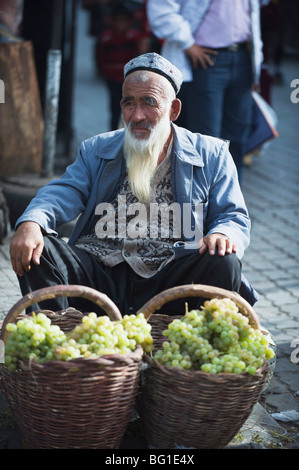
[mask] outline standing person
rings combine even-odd
[[[248,133],[251,116],[251,93],[253,84],[258,84],[262,59],[262,44],[260,30],[260,7],[262,3],[268,3],[268,0],[164,0],[148,0],[147,7],[148,20],[153,33],[158,37],[166,39],[160,53],[176,65],[183,72],[187,97],[181,96],[185,107],[185,125],[189,130],[230,140],[230,150],[238,170],[240,182],[242,178],[243,159],[244,155],[243,149]]]
[[[134,26],[134,11],[125,5],[117,4],[112,7],[112,11],[110,17],[110,26],[102,31],[98,37],[97,41],[96,52],[97,67],[100,74],[105,80],[109,91],[110,111],[110,130],[114,130],[119,127],[120,113],[120,108],[119,104],[122,96],[123,72],[124,65],[132,58],[148,51],[148,38],[145,33]]]
[[[121,106],[125,128],[92,137],[82,143],[76,160],[58,180],[52,181],[40,190],[17,222],[10,248],[12,266],[17,274],[23,295],[40,288],[58,284],[80,284],[95,288],[104,293],[117,305],[122,314],[134,313],[156,294],[171,287],[184,284],[207,284],[238,292],[252,304],[258,299],[241,272],[241,259],[250,239],[250,219],[239,184],[236,169],[225,141],[191,132],[174,124],[180,112],[182,102],[176,97],[182,82],[181,73],[174,65],[156,53],[148,53],[127,62],[124,71],[125,76]],[[77,217],[81,213],[68,244],[57,237],[56,227]],[[46,308],[61,310],[68,306],[66,299],[53,299]],[[189,308],[199,308],[198,299],[190,299]],[[164,307],[169,314],[175,314],[171,302]],[[72,306],[79,309],[78,300],[73,298]]]

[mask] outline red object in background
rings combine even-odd
[[[144,9],[137,9],[133,10],[122,4],[116,5],[107,19],[107,27],[97,36],[96,59],[98,72],[107,80],[111,80],[122,83],[123,81],[123,69],[125,64],[134,57],[149,51],[149,32],[146,23],[146,17],[144,17]]]
[[[119,35],[115,35],[111,29],[103,32],[99,37],[97,43],[97,50],[96,57],[98,72],[106,79],[110,79],[122,83],[123,81],[123,69],[125,64],[135,56],[139,55],[139,44],[142,39],[142,34],[138,31],[130,29]]]

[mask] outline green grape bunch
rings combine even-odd
[[[8,323],[6,329],[10,332],[5,348],[5,364],[9,370],[15,370],[21,360],[30,359],[37,359],[41,362],[54,359],[55,353],[55,347],[66,340],[66,336],[59,326],[51,324],[51,320],[43,313],[36,314],[33,312],[32,317],[25,317],[21,319],[16,323]]]
[[[165,366],[179,367],[185,369],[200,370],[214,374],[221,373],[229,373],[240,374],[246,372],[254,375],[259,368],[263,365],[265,361],[274,357],[274,352],[267,339],[260,330],[255,329],[251,326],[247,317],[240,313],[236,304],[230,298],[220,299],[216,298],[205,302],[201,310],[186,311],[185,315],[180,319],[174,319],[163,333],[167,340],[163,342],[162,348],[155,352],[153,358]]]
[[[142,313],[135,315],[125,315],[121,320],[113,321],[107,316],[98,316],[93,311],[82,317],[82,321],[69,332],[65,334],[58,325],[53,325],[48,317],[44,313],[33,314],[20,320],[16,323],[8,323],[6,328],[10,332],[5,347],[5,364],[9,370],[13,371],[18,369],[22,360],[33,359],[43,362],[52,360],[65,361],[78,358],[94,358],[109,354],[124,354],[134,351],[139,344],[145,352],[150,352],[153,348],[153,339],[151,335],[151,327]]]
[[[83,317],[81,322],[69,333],[68,338],[73,340],[82,347],[87,345],[85,349],[85,356],[91,356],[116,353],[121,354],[127,353],[135,350],[137,345],[141,345],[145,352],[149,352],[152,348],[153,343],[153,339],[151,335],[151,327],[145,319],[143,314],[133,315],[125,315],[120,321],[112,321],[106,316],[98,316],[94,313],[90,313]]]

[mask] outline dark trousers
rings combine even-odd
[[[251,122],[251,95],[253,79],[251,59],[249,51],[245,47],[236,52],[224,51],[218,51],[217,55],[212,57],[214,65],[205,69],[199,67],[193,71],[193,80],[184,91],[182,98],[186,116],[186,126],[190,131],[230,140],[230,150],[238,171],[240,182],[242,174],[244,151]]]
[[[65,284],[77,284],[91,287],[107,295],[117,306],[123,315],[137,312],[146,302],[159,292],[178,285],[189,284],[202,284],[211,285],[233,291],[239,292],[241,280],[241,264],[235,253],[223,257],[218,255],[211,256],[207,253],[201,255],[194,253],[170,262],[159,272],[150,278],[143,278],[136,274],[127,263],[123,262],[113,268],[106,267],[94,257],[86,252],[68,244],[58,238],[46,235],[44,248],[39,266],[33,265],[30,271],[23,276],[19,278],[20,287],[23,295],[46,286]],[[84,299],[72,298],[57,298],[42,302],[38,305],[34,305],[27,310],[49,309],[55,312],[71,306],[83,312],[93,311],[99,314],[105,313],[94,304]],[[184,314],[186,300],[189,308],[200,308],[203,299],[192,298],[168,302],[159,312],[171,315]]]
[[[110,130],[115,130],[119,128],[119,124],[121,113],[120,103],[122,96],[122,83],[117,82],[112,80],[107,80],[107,84],[109,93],[110,113]]]

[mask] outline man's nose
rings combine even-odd
[[[137,105],[134,110],[132,117],[132,120],[136,121],[134,122],[139,122],[145,120],[146,118],[146,116],[143,107],[141,105]]]

